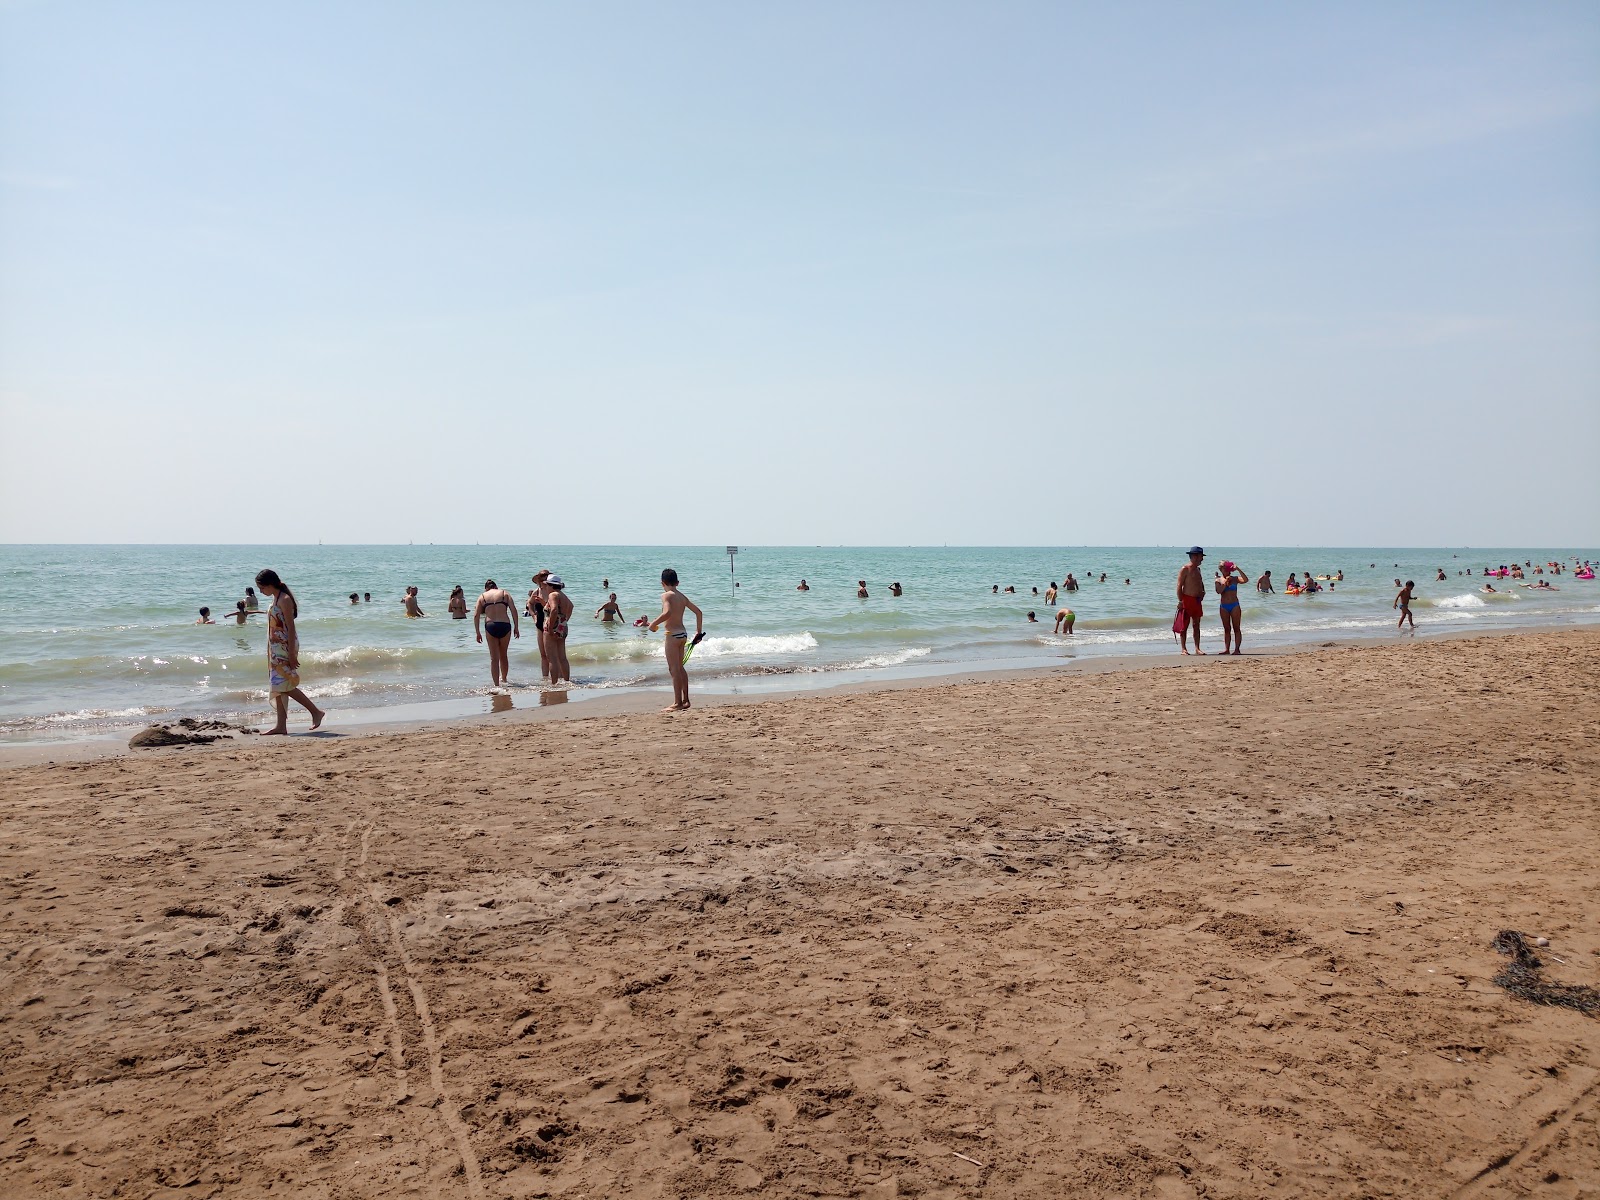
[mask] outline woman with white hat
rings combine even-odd
[[[545,658],[551,683],[572,682],[566,646],[570,620],[574,606],[572,600],[564,594],[564,583],[558,575],[551,575],[543,582],[547,598],[545,604],[544,643]]]

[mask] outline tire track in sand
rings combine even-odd
[[[390,945],[403,970],[422,1033],[438,1110],[457,1146],[470,1196],[475,1200],[482,1200],[485,1196],[480,1167],[471,1143],[470,1132],[460,1113],[459,1105],[450,1097],[445,1085],[439,1038],[421,982],[404,942],[403,933],[392,909],[385,903],[382,891],[366,872],[374,824],[369,821],[362,830],[359,856],[353,872],[364,885],[368,897],[388,932]],[[404,1099],[406,1075],[399,1019],[385,964],[380,957],[375,963],[380,991],[391,1031],[391,1051],[394,1056]]]
[[[1600,1077],[1592,1081],[1569,1102],[1544,1118],[1516,1150],[1496,1158],[1450,1195],[1452,1200],[1462,1200],[1484,1194],[1489,1187],[1505,1178],[1505,1173],[1524,1166],[1571,1124],[1587,1106],[1587,1101],[1600,1090]]]

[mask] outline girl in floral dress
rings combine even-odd
[[[312,715],[311,731],[318,729],[326,714],[301,691],[298,670],[298,638],[295,624],[297,605],[293,594],[274,571],[265,568],[256,577],[256,586],[272,599],[268,614],[268,654],[270,695],[277,714],[277,724],[266,734],[287,735],[288,700],[293,699]]]

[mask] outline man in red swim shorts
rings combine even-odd
[[[1194,636],[1194,653],[1198,655],[1205,653],[1200,649],[1200,626],[1203,615],[1202,599],[1205,594],[1206,585],[1201,573],[1201,564],[1205,557],[1203,548],[1194,545],[1189,552],[1189,562],[1180,569],[1177,580],[1177,596],[1183,619],[1183,627],[1179,633],[1180,646],[1185,656],[1190,653],[1187,643],[1188,632],[1192,629]]]

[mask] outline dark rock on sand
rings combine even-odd
[[[202,721],[191,718],[184,718],[174,723],[150,726],[136,734],[129,741],[129,748],[154,748],[184,745],[205,745],[240,733],[253,734],[254,730],[220,721]]]

